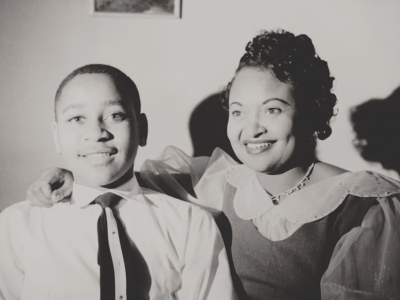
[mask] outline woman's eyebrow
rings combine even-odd
[[[230,103],[229,107],[230,107],[234,104],[238,104],[236,105],[242,106],[242,104],[238,102],[234,102]]]
[[[264,103],[262,103],[263,105],[271,101],[279,101],[289,106],[291,106],[290,103],[282,99],[278,98],[272,98],[268,99],[262,102]]]

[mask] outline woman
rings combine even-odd
[[[396,297],[400,292],[397,284],[400,278],[400,230],[400,186],[396,181],[372,172],[350,172],[316,160],[315,155],[316,139],[325,139],[332,133],[329,123],[334,113],[336,98],[330,91],[334,78],[330,77],[327,63],[316,55],[312,41],[305,35],[295,36],[288,31],[263,32],[254,38],[247,46],[234,78],[227,86],[223,95],[223,104],[229,111],[228,136],[235,153],[244,164],[237,164],[221,150],[216,149],[211,158],[190,158],[176,148],[168,148],[157,161],[147,161],[142,168],[141,176],[148,187],[160,190],[219,212],[215,214],[230,258],[232,276],[239,298],[244,299],[388,299]],[[187,185],[175,174],[191,174],[193,187]],[[195,197],[187,191],[194,187]]]

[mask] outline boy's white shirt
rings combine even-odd
[[[140,189],[135,177],[117,190],[100,190],[74,184],[72,200],[49,208],[31,207],[26,201],[15,204],[0,214],[0,299],[100,299],[99,268],[97,261],[97,220],[101,213],[101,206],[89,204],[98,196],[110,191],[124,197],[116,207],[125,226],[129,237],[136,245],[148,266],[151,277],[150,299],[235,299],[226,252],[218,228],[210,215],[197,207],[147,189]],[[116,272],[116,299],[125,299],[125,273],[122,264]],[[110,246],[114,263],[123,259],[118,240],[114,240]],[[111,240],[119,235],[112,235],[112,212],[107,208],[107,216]]]

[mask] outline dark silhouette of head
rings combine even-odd
[[[216,147],[219,147],[232,157],[238,161],[237,157],[234,153],[227,135],[228,112],[221,106],[220,98],[220,94],[217,93],[210,96],[198,104],[192,113],[190,118],[189,127],[194,151],[193,155],[194,157],[203,156],[210,156]]]
[[[400,174],[400,159],[399,157],[400,151],[400,88],[399,86],[390,96],[385,99],[371,99],[353,108],[351,112],[351,120],[355,134],[355,138],[352,143],[357,149],[365,160],[372,162],[378,162],[382,164],[383,168],[390,170],[394,170]]]

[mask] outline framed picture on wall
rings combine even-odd
[[[90,0],[91,6],[91,14],[94,16],[105,16],[128,17],[140,17],[148,18],[146,17],[161,18],[181,18],[181,10],[182,0]]]

